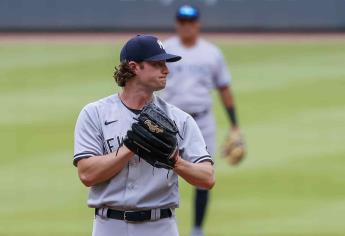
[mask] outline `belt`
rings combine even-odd
[[[96,215],[113,219],[122,220],[129,222],[137,222],[152,221],[171,217],[172,213],[171,209],[167,208],[168,209],[157,209],[138,211],[121,211],[105,208],[96,208],[95,211],[95,215]]]
[[[204,110],[204,111],[192,113],[188,113],[195,119],[198,118],[208,113],[210,111],[208,110]]]

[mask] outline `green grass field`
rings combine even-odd
[[[216,156],[216,185],[212,192],[212,197],[205,229],[209,236],[321,236],[345,235],[345,63],[345,42],[315,42],[271,42],[259,43],[251,42],[220,44],[229,63],[234,79],[233,83],[241,126],[246,135],[249,152],[246,160],[237,168],[230,167]],[[118,61],[119,45],[90,43],[73,44],[63,43],[1,43],[0,48],[0,99],[1,103],[0,130],[1,153],[0,162],[0,235],[33,235],[68,236],[91,235],[93,211],[86,207],[87,189],[79,182],[75,168],[72,164],[74,126],[78,113],[85,104],[110,94],[117,90],[111,77],[114,64]],[[177,212],[181,236],[187,236],[191,225],[191,208],[192,188],[180,179],[181,193],[181,207]],[[214,108],[218,123],[218,140],[220,144],[229,126],[216,94]]]

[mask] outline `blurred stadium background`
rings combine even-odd
[[[192,3],[200,8],[205,31],[212,32],[204,35],[222,49],[233,75],[233,84],[241,125],[246,135],[249,151],[247,159],[238,168],[231,168],[217,156],[216,161],[217,184],[212,192],[212,199],[206,225],[207,235],[218,236],[291,236],[336,236],[345,235],[345,160],[345,72],[344,68],[345,54],[345,0],[254,0],[219,0],[191,1],[157,0],[138,1],[133,0],[105,1],[1,0],[0,5],[0,96],[2,110],[0,118],[0,140],[2,152],[0,159],[0,235],[90,235],[93,212],[86,207],[87,190],[78,180],[76,170],[72,165],[74,125],[79,111],[85,104],[118,90],[111,77],[114,65],[118,63],[119,50],[124,41],[135,33],[156,32],[164,38],[172,35],[175,8],[182,3]],[[191,188],[181,180],[181,207],[178,211],[178,221],[181,235],[188,235],[191,223]],[[226,134],[227,124],[226,117],[215,93],[214,98],[214,109],[217,117],[218,133],[217,139],[220,144]]]

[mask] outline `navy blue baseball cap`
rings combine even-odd
[[[190,5],[184,5],[180,7],[179,7],[176,13],[176,19],[179,20],[195,20],[199,19],[200,14],[198,9],[197,8]]]
[[[123,47],[120,54],[120,61],[122,62],[135,61],[139,62],[144,61],[158,61],[175,62],[181,59],[181,57],[176,55],[166,53],[166,52],[161,41],[156,37],[148,35],[137,35],[129,40]]]

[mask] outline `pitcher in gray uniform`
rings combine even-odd
[[[162,91],[161,95],[165,100],[190,114],[196,121],[201,131],[206,142],[209,153],[214,156],[216,150],[215,139],[215,122],[211,111],[212,101],[210,93],[212,89],[217,89],[220,95],[221,99],[228,114],[232,129],[231,132],[239,132],[239,128],[236,117],[234,104],[230,86],[231,80],[231,76],[221,51],[214,45],[199,37],[200,25],[199,18],[200,14],[197,8],[187,5],[183,5],[177,10],[176,19],[176,26],[177,36],[169,39],[163,43],[167,50],[182,56],[182,60],[168,65],[170,73],[167,80],[167,85],[166,89]],[[194,226],[191,235],[196,236],[203,235],[202,226],[206,210],[208,199],[208,191],[197,187],[195,197]]]
[[[178,235],[177,225],[175,219],[175,210],[179,205],[178,176],[180,176],[192,185],[208,189],[212,187],[215,182],[212,158],[206,149],[206,145],[199,129],[193,118],[188,114],[161,99],[152,93],[165,88],[166,78],[169,72],[165,62],[177,62],[181,57],[166,53],[161,42],[155,36],[139,35],[129,40],[122,48],[120,57],[121,63],[115,70],[114,77],[118,85],[123,88],[121,92],[104,98],[86,105],[79,114],[75,129],[74,154],[73,164],[77,167],[79,177],[82,183],[90,188],[88,200],[88,206],[95,209],[95,215],[93,227],[93,236],[128,236],[141,235],[145,236]],[[149,103],[153,103],[166,113],[175,123],[179,131],[178,143],[179,151],[176,157],[176,164],[172,171],[153,167],[132,152],[123,144],[123,140],[127,138],[126,134],[144,106]]]

